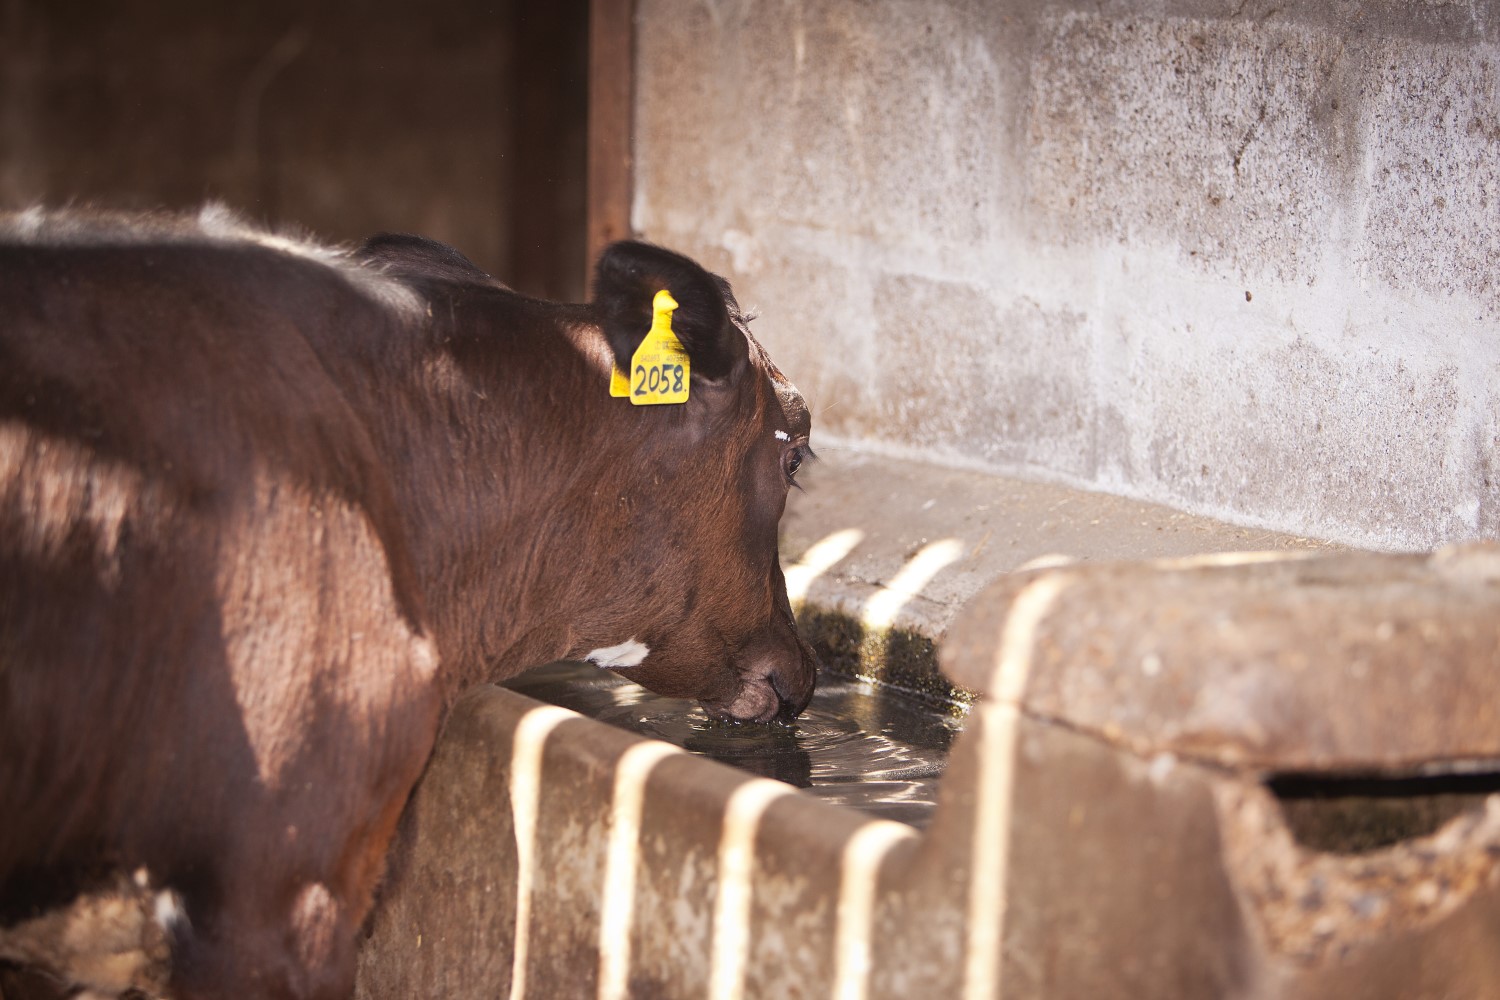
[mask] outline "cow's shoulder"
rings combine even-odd
[[[27,818],[0,842],[0,900],[29,858],[51,857],[48,879],[91,868],[99,850],[141,859],[166,885],[186,885],[173,844],[200,843],[225,874],[266,872],[266,858],[232,854],[271,844],[290,858],[286,829],[301,828],[309,851],[323,850],[316,837],[390,826],[430,742],[438,704],[423,601],[389,476],[357,398],[374,365],[395,366],[370,340],[417,330],[399,286],[340,251],[202,216],[130,218],[97,213],[31,212],[0,219],[0,465],[0,753],[22,763],[0,771],[0,810]],[[161,750],[124,755],[110,737],[138,747],[137,733],[159,740]],[[54,793],[58,786],[96,789],[85,809]],[[324,791],[340,782],[369,792],[329,801]],[[127,817],[101,846],[94,833],[112,816]],[[367,846],[340,842],[333,848],[354,858]]]
[[[400,367],[395,348],[421,336],[423,309],[413,293],[354,259],[349,251],[254,228],[212,207],[194,216],[31,211],[0,219],[0,310],[10,318],[0,329],[0,497],[10,496],[9,515],[31,523],[70,524],[89,515],[83,508],[20,499],[40,481],[128,484],[120,510],[154,516],[149,531],[138,518],[129,525],[142,545],[193,534],[220,538],[225,518],[243,521],[294,497],[313,516],[333,503],[363,512],[387,550],[404,608],[414,618],[417,600],[395,511],[391,484],[371,438],[365,396],[377,392],[384,372]]]

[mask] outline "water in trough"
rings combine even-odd
[[[963,723],[956,715],[875,685],[824,675],[809,708],[792,724],[734,724],[713,720],[694,702],[657,696],[614,674],[584,663],[558,663],[530,671],[505,686],[538,700],[566,707],[604,722],[675,745],[759,775],[785,781],[823,799],[921,828],[929,820],[950,743]]]

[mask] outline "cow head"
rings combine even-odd
[[[592,635],[583,636],[569,653],[615,671],[663,695],[697,698],[712,715],[739,720],[789,719],[805,708],[815,686],[816,658],[797,633],[778,559],[777,526],[799,468],[809,456],[810,415],[805,402],[756,342],[728,284],[686,258],[647,244],[628,242],[610,246],[598,261],[592,309],[610,362],[629,373],[633,354],[652,324],[654,296],[665,289],[677,303],[670,324],[691,360],[690,392],[683,403],[636,407],[626,398],[608,398],[610,422],[632,427],[630,448],[600,490],[612,510],[598,516],[617,545],[612,556],[615,612],[589,616]]]
[[[416,446],[388,393],[374,398],[374,422],[396,427],[388,450],[401,473],[403,501],[451,689],[482,678],[503,679],[527,667],[561,658],[585,659],[668,696],[698,699],[716,717],[739,720],[791,719],[807,705],[815,683],[817,659],[797,634],[778,560],[777,526],[800,465],[810,456],[808,406],[756,342],[727,283],[682,256],[644,243],[624,242],[609,247],[598,261],[593,302],[566,307],[516,296],[451,249],[416,237],[382,235],[364,245],[363,257],[427,298],[428,356],[415,367],[438,437]],[[654,299],[664,290],[676,301],[671,326],[691,362],[686,401],[641,407],[611,393],[611,371],[630,369],[634,352],[653,325]]]

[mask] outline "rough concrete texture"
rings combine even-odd
[[[361,956],[359,997],[593,997],[813,996],[835,976],[833,942],[838,936],[841,850],[859,836],[912,843],[914,830],[797,795],[792,786],[761,779],[498,688],[473,691],[455,710],[430,767],[405,815],[390,873]]]
[[[1484,997],[1500,988],[1497,964],[1481,935],[1495,933],[1500,887],[1500,798],[1495,795],[1496,726],[1486,706],[1496,700],[1500,548],[1491,545],[1418,556],[1292,553],[1212,556],[1109,566],[1077,566],[1019,574],[988,589],[955,623],[942,660],[954,679],[983,692],[976,714],[980,742],[1011,748],[1014,774],[988,754],[980,758],[993,772],[974,778],[978,800],[1001,774],[1014,788],[1005,973],[1024,995]],[[1340,780],[1359,775],[1369,818],[1381,824],[1386,807],[1430,814],[1431,800],[1467,787],[1460,805],[1380,846],[1309,845],[1272,776],[1286,771],[1320,788],[1298,811],[1340,805]],[[1180,927],[1143,950],[1125,952],[1132,921],[1172,920],[1183,906],[1203,919],[1202,928]],[[1121,970],[1136,986],[1110,989],[1106,977]],[[1401,967],[1424,946],[1439,952]]]
[[[1414,773],[1448,757],[1485,760],[1500,730],[1500,545],[1442,550],[1433,556],[1356,554],[1312,558],[1310,553],[1226,553],[1157,562],[1148,574],[1134,563],[1049,570],[1043,587],[1034,573],[1012,575],[995,584],[967,615],[987,616],[986,607],[1018,603],[1027,591],[1042,594],[1047,623],[1030,637],[1048,649],[1047,670],[1025,688],[1025,709],[1138,750],[1201,758],[1219,765],[1262,770],[1356,772],[1362,768]],[[962,640],[945,648],[949,676],[970,689],[995,696],[1000,679],[975,667],[985,663],[983,648],[999,648],[1004,636],[961,622]]]
[[[893,452],[829,446],[798,476],[806,489],[792,492],[781,526],[781,552],[789,589],[801,628],[818,651],[826,668],[942,699],[953,694],[936,670],[934,651],[965,602],[1020,567],[1036,563],[1117,561],[1248,550],[1327,551],[1327,543],[1226,523],[1112,495],[946,467]]]
[[[639,11],[635,226],[647,236],[700,256],[732,277],[742,301],[762,308],[757,333],[811,400],[823,438],[875,443],[946,462],[1058,479],[1241,523],[1373,548],[1416,549],[1499,535],[1500,289],[1493,272],[1500,243],[1500,13],[1491,2],[1339,4],[1122,0],[1106,3],[921,0],[885,5],[642,0]]]
[[[956,623],[944,654],[946,668],[984,694],[954,746],[934,818],[924,833],[856,813],[498,688],[475,690],[458,706],[404,820],[397,851],[361,956],[360,996],[679,998],[1152,997],[1159,1000],[1443,997],[1480,1000],[1500,993],[1500,966],[1490,942],[1500,930],[1499,730],[1458,719],[1448,733],[1413,723],[1444,691],[1493,704],[1495,625],[1474,620],[1480,606],[1500,603],[1500,555],[1491,547],[1425,557],[1284,553],[1271,560],[1205,559],[1038,569],[986,590]],[[1264,778],[1286,768],[1331,786],[1349,769],[1369,784],[1405,781],[1388,799],[1422,812],[1433,791],[1452,799],[1452,780],[1487,776],[1439,816],[1377,846],[1306,842],[1285,792]],[[1191,745],[1129,718],[1158,676],[1189,704],[1228,698],[1241,710]],[[1276,649],[1295,654],[1307,639],[1302,623],[1276,615],[1305,598],[1334,615],[1333,640],[1289,682]],[[1296,739],[1262,739],[1256,758],[1221,750],[1326,708],[1337,723],[1310,737],[1328,750],[1311,763]],[[1421,669],[1423,694],[1343,683],[1388,668],[1379,646]],[[1141,670],[1139,646],[1178,637],[1202,642],[1201,671],[1164,653],[1160,670]],[[1237,623],[1258,629],[1266,654],[1233,660]],[[1098,689],[1120,695],[1115,724],[1100,721]],[[1217,645],[1198,626],[1212,606],[1227,624]],[[1370,607],[1395,615],[1389,635],[1359,612]],[[1455,635],[1480,647],[1451,656]],[[1412,749],[1393,762],[1384,746]]]

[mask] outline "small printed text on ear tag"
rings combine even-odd
[[[653,322],[651,328],[633,355],[630,374],[625,386],[634,405],[672,404],[686,402],[689,394],[690,378],[690,361],[687,353],[671,326],[672,313],[679,306],[667,289],[656,292],[653,303]],[[615,387],[622,374],[616,369],[612,378],[611,395],[616,394]]]

